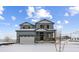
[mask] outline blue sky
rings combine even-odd
[[[15,30],[18,29],[19,29],[19,24],[21,24],[23,22],[29,22],[34,24],[35,22],[39,21],[40,18],[47,18],[54,22],[55,22],[55,28],[59,29],[63,29],[62,30],[63,33],[72,32],[76,30],[79,30],[79,24],[78,26],[79,22],[79,7],[75,6],[1,6],[0,9],[0,37],[1,39],[6,37],[7,36],[11,37],[12,38],[16,38],[16,34]]]

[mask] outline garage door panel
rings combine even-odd
[[[34,44],[34,37],[20,37],[20,43],[23,44]]]

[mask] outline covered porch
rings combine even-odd
[[[36,43],[45,42],[55,42],[56,38],[56,31],[54,30],[52,31],[36,31],[35,41]]]

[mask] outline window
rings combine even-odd
[[[40,28],[44,28],[44,26],[42,25],[40,25]]]
[[[51,36],[51,34],[48,34],[48,38],[52,37]]]
[[[21,28],[26,29],[30,29],[32,27],[28,26],[26,26],[26,25]]]
[[[49,25],[47,25],[47,29],[49,29]]]
[[[28,29],[30,29],[30,26],[28,26]]]
[[[43,35],[44,33],[45,32],[40,32],[40,35]]]
[[[24,29],[25,29],[24,25],[23,28]]]

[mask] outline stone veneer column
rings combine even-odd
[[[17,38],[16,43],[20,43],[20,37],[17,33]]]
[[[56,31],[54,31],[54,36],[56,42]]]

